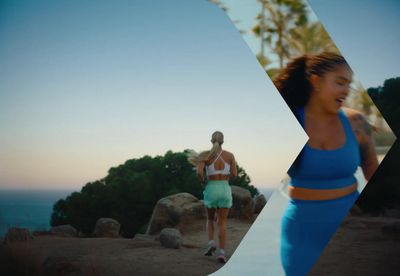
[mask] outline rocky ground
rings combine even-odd
[[[331,240],[309,275],[340,275],[345,276],[350,275],[377,276],[385,276],[400,275],[400,218],[363,216],[357,217],[353,216],[349,216],[338,230]]]
[[[185,275],[207,275],[218,270],[223,265],[218,263],[215,256],[211,257],[203,256],[207,246],[206,223],[206,210],[202,201],[187,193],[178,193],[159,200],[154,208],[146,234],[135,235],[134,239],[122,238],[120,234],[120,223],[112,218],[98,218],[92,237],[83,237],[72,225],[64,225],[53,227],[48,231],[32,234],[27,229],[13,228],[9,230],[0,246],[0,275],[113,275],[143,275],[148,276]],[[262,195],[252,199],[250,192],[240,187],[232,186],[233,205],[230,210],[227,225],[227,237],[226,250],[228,259],[235,250],[255,219],[266,203],[266,198]]]
[[[41,235],[27,241],[18,241],[0,245],[0,275],[111,275],[144,275],[148,276],[155,275],[207,275],[219,269],[222,265],[217,262],[215,257],[209,257],[203,256],[206,244],[205,221],[200,221],[193,222],[193,228],[199,229],[182,235],[182,246],[178,249],[165,248],[154,238],[158,236],[140,235],[134,239],[116,238],[92,238],[60,237],[49,235]],[[228,237],[227,251],[228,257],[232,254],[251,225],[250,221],[229,218],[227,231]]]

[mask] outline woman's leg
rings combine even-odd
[[[207,227],[208,241],[213,241],[214,239],[214,234],[215,226],[214,228],[215,212],[215,208],[207,208]]]
[[[226,237],[226,224],[229,211],[229,208],[220,208],[218,209],[217,210],[218,221],[219,233],[219,248],[221,249],[225,249]]]
[[[208,244],[206,252],[203,254],[206,256],[212,256],[216,249],[216,247],[214,239],[214,228],[215,212],[215,208],[207,208],[207,226]]]

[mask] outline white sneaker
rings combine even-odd
[[[216,250],[216,247],[213,245],[209,245],[206,252],[203,254],[206,256],[212,256]]]
[[[226,263],[226,258],[224,254],[219,254],[219,256],[217,258],[218,262],[222,263]]]
[[[222,263],[226,263],[226,259],[225,252],[222,250],[221,249],[217,258],[218,262]]]

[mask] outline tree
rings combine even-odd
[[[229,181],[230,185],[233,185],[241,187],[246,189],[249,190],[252,196],[253,197],[259,194],[259,191],[254,186],[250,184],[251,182],[251,181],[250,177],[246,174],[245,170],[238,165],[238,175],[236,179],[232,180]]]
[[[261,49],[263,50],[265,41],[270,48],[278,57],[279,67],[283,68],[285,60],[289,59],[290,55],[288,43],[291,33],[292,28],[301,26],[307,23],[308,21],[306,5],[303,1],[299,0],[258,0],[261,4],[262,10],[258,17],[259,23],[253,29],[254,33],[261,38]],[[265,12],[267,12],[267,16],[265,16]]]
[[[290,30],[290,35],[288,40],[288,44],[290,56],[299,56],[305,54],[316,54],[324,51],[328,51],[332,52],[339,53],[339,51],[323,27],[320,22],[314,22],[295,27]]]
[[[355,87],[351,89],[347,101],[347,106],[351,108],[358,109],[362,110],[363,113],[368,116],[372,114],[374,112],[373,108],[374,104],[371,98],[358,80],[353,81]]]
[[[396,140],[390,150],[386,155],[384,159],[358,199],[357,204],[365,211],[373,213],[380,213],[389,208],[398,208],[400,211],[400,175],[398,167],[400,156],[400,143]],[[377,107],[391,127],[394,133],[399,137],[400,129],[400,77],[385,80],[383,86],[367,88],[368,93]]]
[[[131,159],[116,167],[110,168],[106,177],[100,180],[88,183],[79,192],[75,192],[63,199],[58,200],[53,207],[53,212],[51,216],[51,226],[70,224],[82,232],[91,235],[97,220],[102,217],[111,217],[120,222],[122,236],[131,237],[140,231],[144,231],[158,200],[166,196],[182,192],[190,193],[200,199],[203,195],[203,189],[196,176],[194,168],[187,160],[187,154],[183,152],[175,152],[169,151],[163,156],[152,157],[147,156],[137,159]],[[250,184],[250,178],[243,169],[239,167],[239,177],[232,184],[248,189],[253,195],[258,194],[257,189]]]
[[[383,86],[375,87],[368,88],[367,91],[370,96],[381,113],[397,137],[399,137],[400,131],[400,109],[399,105],[400,101],[400,77],[385,80]]]

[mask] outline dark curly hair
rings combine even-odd
[[[324,52],[319,54],[309,54],[303,55],[292,60],[288,63],[286,67],[282,69],[274,80],[274,83],[291,110],[296,114],[296,109],[306,105],[312,91],[312,86],[310,80],[310,76],[314,74],[322,77],[325,73],[333,71],[340,65],[345,65],[350,68],[345,59],[341,55],[330,52]]]

